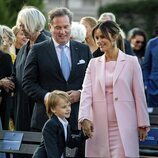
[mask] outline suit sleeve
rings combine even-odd
[[[68,142],[67,146],[70,148],[80,147],[82,143],[85,143],[85,140],[89,138],[86,136],[85,137],[82,130],[79,134],[80,135],[74,136],[71,135],[70,140]]]
[[[150,41],[147,45],[145,55],[142,69],[143,71],[144,84],[147,88],[148,84],[148,79],[150,74],[151,68],[151,61],[152,63],[151,59],[152,61],[151,52],[151,44]]]
[[[57,132],[57,128],[56,126],[58,125],[52,125],[52,122],[47,122],[43,131],[43,138],[46,151],[47,154],[47,158],[60,158],[59,151],[57,144],[57,138],[58,140]]]
[[[29,53],[28,57],[27,57],[24,69],[24,73],[22,85],[25,92],[34,99],[38,102],[43,103],[44,103],[44,96],[46,95],[47,91],[40,86],[38,82],[39,80],[38,73],[39,75],[38,63],[38,59],[37,54],[39,50],[36,50],[35,46],[34,48],[33,46]]]
[[[143,80],[141,68],[139,64],[138,60],[135,56],[134,58],[133,63],[133,93],[135,101],[137,117],[138,127],[144,126],[148,126],[150,125],[149,121],[149,117],[147,109],[147,105],[145,95],[143,83]]]

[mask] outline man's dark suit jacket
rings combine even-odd
[[[42,140],[40,145],[36,150],[33,156],[33,158],[61,158],[61,154],[62,156],[63,152],[65,157],[65,152],[66,146],[70,147],[71,148],[77,147],[87,139],[82,132],[78,136],[74,137],[73,138],[70,131],[70,127],[68,124],[67,133],[67,141],[65,141],[64,129],[62,124],[59,120],[54,114],[52,117],[52,118],[47,121],[44,126],[42,130]]]
[[[153,38],[148,41],[145,53],[144,61],[143,66],[143,74],[145,87],[148,89],[146,89],[147,93],[148,105],[150,107],[158,107],[158,37],[154,37],[156,38]]]
[[[52,39],[49,40],[33,46],[31,51],[28,56],[25,67],[23,81],[23,88],[25,92],[36,100],[36,103],[34,107],[32,119],[31,123],[31,127],[35,129],[41,130],[48,117],[47,118],[44,102],[44,98],[47,92],[49,92],[55,90],[61,90],[66,91],[73,90],[77,90],[81,89],[87,66],[91,58],[91,54],[90,50],[88,46],[78,42],[74,41],[70,41],[70,47],[72,67],[68,81],[65,80],[61,70],[60,66],[53,41],[52,42]],[[70,125],[73,130],[77,130],[78,128],[78,118],[79,102],[75,102],[77,103],[72,104],[71,117],[70,115],[69,121]]]

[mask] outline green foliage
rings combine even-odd
[[[98,15],[99,15],[104,12],[111,12],[115,14],[117,18],[117,21],[121,26],[125,32],[128,32],[131,28],[135,27],[139,27],[145,30],[146,31],[149,38],[152,36],[153,29],[157,26],[158,18],[158,10],[157,8],[158,4],[158,0],[149,0],[151,1],[146,0],[142,0],[142,1],[129,2],[129,1],[122,3],[117,3],[111,4],[104,6],[100,7],[98,11]]]
[[[0,24],[6,25],[10,27],[14,26],[16,23],[17,15],[19,11],[20,11],[22,7],[26,5],[33,6],[34,6],[41,10],[43,9],[43,0],[0,0]]]
[[[8,11],[6,11],[6,7],[7,9],[5,2],[4,4],[3,0],[0,0],[0,23],[2,24],[7,20],[4,20],[8,18]]]

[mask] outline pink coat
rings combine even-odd
[[[123,145],[126,157],[139,157],[138,131],[138,127],[143,126],[149,126],[149,119],[144,91],[141,68],[140,67],[137,58],[132,56],[127,55],[120,51],[119,53],[113,79],[113,94],[114,106],[121,138]],[[105,55],[91,60],[87,69],[83,85],[83,89],[81,95],[80,107],[79,112],[79,121],[80,121],[86,118],[92,121],[94,125],[94,129],[93,138],[86,140],[86,157],[95,157],[110,158],[109,152],[108,139],[108,125],[105,92]]]

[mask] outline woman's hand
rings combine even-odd
[[[93,124],[90,120],[84,119],[81,123],[81,125],[84,135],[89,136],[87,137],[92,138],[93,134],[92,136],[93,128]]]
[[[6,77],[0,80],[0,87],[2,87],[8,92],[9,90],[13,91],[15,88],[15,84],[8,78]]]
[[[148,133],[150,129],[149,127],[138,127],[139,136],[139,140],[142,141],[143,141],[147,138],[148,134]]]

